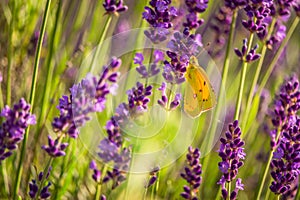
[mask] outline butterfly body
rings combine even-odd
[[[187,84],[186,86],[184,102],[184,109],[185,111],[190,117],[195,118],[201,115],[201,113],[211,109],[216,105],[216,97],[208,77],[205,72],[199,65],[196,57],[192,56],[189,63],[185,76]]]

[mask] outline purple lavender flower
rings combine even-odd
[[[0,127],[0,163],[1,165],[1,161],[7,158],[12,155],[13,151],[14,150],[18,148],[18,144],[22,141],[24,137],[25,131],[28,126],[36,123],[36,120],[35,115],[30,114],[30,105],[22,98],[21,98],[18,103],[13,106],[13,108],[9,108],[8,106],[5,106],[1,112],[1,117],[3,118],[3,122]]]
[[[177,32],[174,33],[173,37],[167,45],[171,52],[177,54],[178,57],[181,62],[187,62],[189,61],[189,57],[193,55],[196,56],[199,54],[203,45],[202,42],[202,38],[200,34],[190,34],[188,30],[186,28],[183,33]],[[174,56],[175,55],[171,56],[174,57]]]
[[[280,144],[280,138],[282,137],[279,137],[279,141],[276,141],[277,133],[281,134],[285,131],[289,129],[296,121],[296,117],[297,113],[300,109],[300,97],[299,82],[296,76],[291,76],[291,77],[287,79],[285,83],[281,86],[280,91],[276,98],[274,102],[274,108],[272,112],[271,111],[272,122],[274,129],[270,132],[271,140],[271,146],[272,148],[276,148],[276,146]]]
[[[201,13],[205,12],[208,6],[208,0],[185,0],[185,3],[187,7],[189,14],[186,15],[186,22],[183,23],[183,26],[189,29],[189,30],[196,29],[203,24],[204,20],[200,18],[198,18],[198,14]]]
[[[268,22],[267,24],[265,19],[269,17],[271,13],[270,8],[269,8],[272,3],[269,2],[271,1],[262,1],[264,0],[257,1],[253,1],[253,0],[245,6],[244,11],[245,9],[248,19],[249,20],[243,20],[242,22],[243,26],[251,32],[256,32],[254,33],[260,34],[259,35],[261,39],[265,38],[267,34],[267,30],[266,29],[268,25]]]
[[[289,17],[294,4],[295,4],[295,0],[277,0],[279,1],[274,1],[274,3],[270,6],[271,12],[271,13],[273,16],[278,15],[282,17]]]
[[[160,72],[160,69],[158,67],[158,63],[164,59],[164,53],[158,50],[155,50],[153,54],[154,58],[154,62],[150,64],[149,70],[143,63],[144,59],[144,58],[142,53],[136,53],[134,60],[134,64],[138,64],[139,65],[136,69],[138,73],[143,77],[141,78],[149,78],[156,75]]]
[[[185,190],[181,194],[181,196],[185,199],[194,200],[198,200],[197,195],[198,189],[200,186],[202,179],[201,175],[202,173],[202,167],[200,163],[200,152],[198,148],[194,149],[190,146],[188,149],[188,152],[186,156],[186,162],[187,166],[184,168],[184,172],[180,174],[187,182],[190,185],[185,185],[183,189]]]
[[[176,84],[180,84],[184,82],[185,80],[184,73],[186,72],[186,68],[188,63],[186,61],[184,62],[180,62],[180,60],[178,60],[177,55],[171,52],[167,52],[167,54],[171,59],[171,61],[165,61],[164,64],[164,69],[163,74],[162,74],[167,83]]]
[[[100,183],[101,179],[101,171],[97,169],[97,165],[95,161],[93,160],[92,160],[89,167],[93,170],[93,174],[92,176],[93,180],[97,183]]]
[[[143,13],[143,18],[149,23],[152,28],[148,31],[145,31],[145,35],[154,43],[158,43],[163,41],[166,40],[166,35],[170,34],[169,33],[168,29],[172,27],[173,27],[172,21],[177,15],[177,9],[174,7],[170,7],[171,1],[169,0],[151,0],[150,3],[150,7],[148,6],[145,7],[145,11]]]
[[[267,40],[266,44],[267,44],[269,49],[273,49],[273,47],[274,45],[282,42],[282,41],[286,36],[286,26],[279,20],[278,20],[275,25],[275,29],[273,34],[271,36],[269,40]]]
[[[123,0],[104,0],[103,5],[103,6],[107,13],[120,13],[128,10],[128,7],[127,6],[122,3],[124,3]]]
[[[36,180],[33,179],[29,184],[29,196],[33,199],[35,199],[38,192],[40,183],[42,180],[44,175],[43,172],[40,172]],[[49,191],[49,187],[51,186],[51,182],[49,181],[42,187],[40,192],[39,199],[48,199],[51,195],[51,193]],[[45,178],[43,179],[47,180],[49,177],[51,169],[51,167],[50,166],[48,173],[47,173]]]
[[[239,8],[237,7],[242,7],[248,4],[248,0],[225,0],[225,6],[233,10]]]
[[[300,1],[298,0],[299,1],[294,1],[294,5],[293,6],[297,16],[300,17]]]
[[[70,89],[71,93],[70,97],[64,95],[60,100],[60,102],[57,108],[60,110],[60,116],[55,118],[52,124],[53,128],[55,132],[67,133],[71,138],[77,138],[79,133],[77,128],[83,126],[86,121],[90,120],[89,113],[96,112],[101,112],[105,109],[106,97],[111,91],[114,87],[114,85],[119,74],[115,72],[121,65],[121,60],[114,58],[113,57],[109,66],[105,66],[101,75],[98,80],[95,76],[89,75],[78,84],[76,84]]]
[[[162,94],[162,95],[161,99],[158,100],[158,104],[162,106],[164,109],[169,110],[173,110],[177,108],[180,104],[181,98],[182,100],[181,93],[179,93],[175,94],[175,95],[174,99],[170,102],[170,101],[167,96],[166,91],[167,87],[166,89],[167,84],[164,81],[159,89],[158,87],[159,92],[160,90]]]
[[[148,188],[155,184],[158,178],[158,174],[160,170],[160,168],[158,167],[154,167],[150,172],[150,174],[149,172],[150,177],[148,181],[145,185],[145,188]]]
[[[128,102],[121,103],[117,108],[116,112],[106,124],[106,130],[108,137],[104,139],[100,142],[98,154],[102,161],[106,163],[110,162],[114,165],[112,170],[107,171],[107,173],[103,179],[103,184],[111,180],[113,182],[112,189],[113,189],[120,185],[126,178],[126,174],[129,168],[131,157],[131,147],[127,148],[122,148],[123,140],[121,130],[121,126],[126,126],[131,118],[135,118],[143,114],[148,109],[147,105],[151,99],[147,98],[152,94],[152,86],[145,86],[137,81],[136,87],[131,88],[133,89],[127,91],[128,98]],[[136,62],[141,63],[143,59],[140,57],[136,57]]]
[[[238,48],[233,49],[238,57],[245,62],[251,62],[255,61],[261,57],[261,55],[256,53],[256,51],[258,47],[257,43],[248,53],[247,39],[244,39],[243,41],[243,45],[240,51]]]
[[[214,17],[211,27],[214,30],[215,34],[215,39],[211,46],[213,48],[210,48],[209,53],[212,57],[219,57],[223,54],[224,50],[225,49],[223,49],[227,39],[229,31],[230,31],[230,27],[232,19],[232,10],[225,6],[222,6]]]
[[[186,71],[186,67],[188,64],[189,60],[192,55],[196,55],[199,54],[202,46],[201,39],[201,35],[199,34],[195,35],[193,34],[189,34],[189,31],[186,29],[182,35],[180,32],[175,32],[172,39],[170,41],[167,46],[167,47],[171,50],[167,51],[167,55],[170,59],[170,61],[165,60],[164,65],[164,67],[163,76],[167,83],[176,84],[180,84],[184,82],[185,81],[184,74]]]
[[[48,136],[48,145],[43,145],[42,148],[43,149],[52,157],[56,157],[65,156],[65,154],[64,150],[67,148],[68,144],[69,143],[62,143],[57,137],[55,140],[50,137],[52,136]]]
[[[272,122],[275,129],[271,131],[271,147],[275,149],[271,163],[271,175],[273,179],[270,187],[271,191],[278,195],[285,195],[289,193],[293,190],[292,186],[299,175],[300,171],[300,157],[298,152],[300,151],[300,118],[297,114],[300,109],[300,95],[299,82],[296,77],[297,76],[292,76],[281,86],[280,91],[275,100],[274,110],[272,113]]]
[[[220,140],[221,143],[219,151],[219,155],[222,159],[222,161],[218,163],[219,168],[223,175],[222,176],[218,183],[222,186],[222,195],[223,199],[227,199],[228,195],[230,195],[230,199],[236,199],[238,191],[239,190],[243,189],[243,184],[241,183],[241,179],[237,179],[236,184],[235,190],[228,194],[226,187],[226,183],[230,183],[236,178],[238,173],[238,169],[243,165],[243,161],[245,158],[244,148],[243,147],[245,143],[241,138],[241,131],[237,120],[228,125],[228,131],[226,131],[224,139],[223,136]]]
[[[112,189],[114,189],[118,186],[124,181],[126,180],[126,174],[129,169],[129,166],[131,158],[131,149],[129,148],[123,148],[120,152],[116,160],[116,157],[115,159],[114,166],[112,170],[108,170],[107,173],[107,175],[103,178],[103,182],[105,183],[111,180],[113,182]]]
[[[114,88],[116,84],[117,78],[120,74],[115,71],[121,66],[121,60],[114,57],[111,60],[109,65],[103,67],[103,71],[98,80],[95,76],[88,75],[86,79],[82,80],[79,84],[75,84],[70,90],[72,95],[68,96],[64,95],[60,100],[60,104],[56,107],[60,110],[60,115],[53,120],[52,125],[54,132],[58,133],[58,137],[54,140],[49,137],[48,140],[48,144],[41,147],[51,156],[55,157],[60,156],[64,156],[64,149],[68,146],[64,143],[61,143],[61,138],[65,133],[72,138],[77,138],[79,133],[78,128],[84,125],[90,119],[89,114],[95,112],[101,112],[105,109],[106,97]]]
[[[150,100],[148,97],[149,96],[152,94],[152,88],[154,88],[150,85],[145,87],[144,86],[142,83],[138,82],[136,83],[136,87],[134,87],[130,90],[127,91],[128,99],[128,106],[127,104],[128,110],[128,114],[130,115],[124,116],[123,120],[124,119],[131,117],[136,117],[144,113],[148,108],[147,104],[151,101]]]
[[[278,195],[281,194],[285,194],[292,190],[292,184],[297,180],[300,173],[300,154],[298,153],[300,150],[300,117],[297,116],[293,126],[289,127],[289,129],[282,132],[282,137],[279,145],[273,155],[273,159],[271,163],[271,175],[273,179],[270,187],[271,191]]]

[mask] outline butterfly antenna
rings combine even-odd
[[[198,54],[199,55],[195,55],[195,57],[197,57],[201,55],[204,51],[207,51],[211,43],[210,42],[206,44],[201,50]]]

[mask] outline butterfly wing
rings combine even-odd
[[[193,118],[197,117],[203,112],[208,110],[212,108],[216,105],[216,97],[214,93],[214,91],[210,83],[208,76],[207,76],[205,71],[199,66],[197,61],[195,57],[192,57],[191,62],[190,62],[188,67],[187,68],[186,76],[187,84],[186,91],[185,89],[184,109],[187,114]]]
[[[203,68],[199,67],[197,67],[198,74],[197,72],[196,75],[200,81],[201,82],[202,94],[202,99],[198,99],[203,101],[202,106],[202,111],[206,111],[212,109],[216,104],[217,103],[215,94],[212,86],[206,73]]]
[[[197,95],[194,89],[195,87],[195,83],[193,80],[189,80],[186,85],[184,101],[184,109],[185,111],[190,117],[195,118],[201,114],[201,112],[202,102],[199,101],[197,97],[198,93]]]

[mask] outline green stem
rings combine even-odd
[[[47,21],[50,8],[51,0],[47,0],[45,7],[42,24],[39,36],[36,54],[35,59],[33,75],[32,80],[30,96],[29,102],[31,106],[30,111],[30,113],[32,113],[34,102],[37,78],[39,65],[41,50],[42,48],[42,44],[45,32],[46,26]],[[25,132],[22,147],[20,159],[18,165],[17,171],[17,175],[15,181],[14,193],[13,195],[15,200],[17,200],[21,179],[23,168],[23,164],[26,153],[26,146],[28,138],[30,127],[28,127]]]
[[[275,153],[276,148],[274,147],[271,151],[269,155],[268,161],[264,172],[262,180],[261,179],[259,190],[257,195],[256,200],[259,200],[262,193],[262,192],[266,179],[269,169],[270,165],[273,155],[274,151]],[[276,143],[277,143],[281,134],[280,135],[281,129],[282,128],[278,128],[277,131],[276,139]]]
[[[4,108],[3,96],[2,92],[1,81],[0,83],[0,107],[1,111],[3,107]]]
[[[151,48],[149,60],[149,64],[148,62],[149,65],[147,70],[148,70],[149,73],[151,66],[151,65],[153,58],[154,51],[154,47],[152,46]],[[149,86],[148,85],[148,77],[146,77],[145,82],[145,87]]]
[[[8,179],[7,172],[7,168],[5,160],[0,164],[1,173],[3,178],[5,193],[5,194],[9,194],[9,188]]]
[[[294,32],[299,22],[300,18],[296,16],[289,30],[277,51],[273,58],[273,59],[270,64],[268,69],[265,74],[263,78],[259,88],[258,91],[258,95],[260,95],[268,80],[275,66],[276,65],[279,58],[282,53],[283,50]]]
[[[156,193],[155,198],[156,199],[157,199],[157,195],[159,187],[160,176],[160,172],[158,172],[157,175],[157,177],[155,189],[155,195]]]
[[[16,2],[15,1],[11,1],[12,5],[11,22],[10,20],[9,29],[8,47],[8,59],[7,76],[7,80],[6,97],[6,104],[10,106],[11,102],[11,72],[13,64],[13,32],[15,17],[15,7]]]
[[[148,187],[146,187],[143,195],[143,200],[146,200],[148,189]]]
[[[96,46],[96,50],[93,56],[92,61],[90,65],[90,71],[92,72],[94,69],[96,60],[98,57],[100,52],[101,46],[101,45],[103,42],[105,38],[112,20],[112,15],[110,14],[108,14],[107,19],[105,23],[104,27],[100,35],[100,36],[97,47]]]
[[[41,109],[41,113],[37,124],[38,129],[37,129],[36,133],[39,133],[43,123],[44,123],[46,114],[47,112],[49,102],[49,98],[51,87],[52,79],[53,75],[54,65],[52,65],[52,58],[54,50],[54,46],[55,42],[57,29],[62,6],[62,0],[58,0],[58,5],[56,13],[55,23],[51,34],[50,44],[49,49],[49,53],[46,65],[47,70],[48,69],[47,73],[46,80],[43,91]],[[35,143],[34,141],[35,147],[37,144],[41,134],[35,134]]]
[[[216,195],[215,200],[219,200],[221,197],[222,186],[220,184],[220,186]]]
[[[223,66],[221,86],[219,90],[219,94],[218,97],[222,99],[224,95],[224,91],[222,90],[222,86],[225,87],[227,82],[228,71],[229,67],[231,54],[232,50],[232,45],[234,38],[234,32],[236,24],[237,14],[238,14],[237,10],[234,10],[233,13],[232,20],[230,28],[229,36],[226,51],[225,58]],[[215,120],[211,128],[209,133],[209,137],[207,145],[206,145],[204,150],[206,151],[212,143],[214,138],[215,132],[217,128],[218,124],[218,120]],[[202,171],[206,172],[210,158],[210,156],[208,156],[204,158],[202,167]],[[216,118],[220,115],[221,109],[221,103],[217,103],[216,108],[216,110],[214,114],[214,118]],[[202,183],[202,189],[203,187],[204,183],[203,185]]]
[[[300,189],[299,191],[300,178],[298,181],[298,187],[297,192],[295,196],[295,199],[300,199]]]
[[[243,62],[242,69],[242,73],[240,79],[239,91],[237,100],[236,104],[236,108],[234,118],[236,120],[240,119],[239,118],[239,116],[241,108],[243,92],[245,83],[246,75],[248,66],[248,62],[244,60]],[[248,47],[247,54],[248,54],[251,48],[254,37],[254,34],[252,33],[250,33],[250,37],[247,45]]]
[[[101,191],[101,185],[99,182],[97,185],[96,192],[94,200],[99,200],[100,199]]]
[[[268,187],[267,192],[265,198],[267,200],[268,200],[270,196],[271,191]],[[270,180],[269,183],[268,185],[270,185]]]
[[[264,61],[267,49],[267,45],[264,41],[264,44],[261,51],[261,57],[259,60],[258,65],[256,69],[255,75],[253,80],[252,83],[248,97],[246,105],[245,112],[241,128],[244,131],[248,121],[251,108],[251,105],[253,101],[253,99],[255,88],[257,84],[258,80]],[[272,34],[274,27],[276,23],[276,18],[273,18],[269,31],[267,38],[270,38],[271,33]],[[242,134],[244,133],[245,135],[245,130]]]
[[[95,196],[95,200],[99,200],[100,198],[100,196],[102,192],[102,186],[103,182],[104,174],[106,174],[107,170],[107,165],[103,165],[105,166],[102,168],[102,178],[100,183],[98,183]]]
[[[227,188],[228,194],[228,199],[230,199],[231,191],[231,182],[228,182]]]

